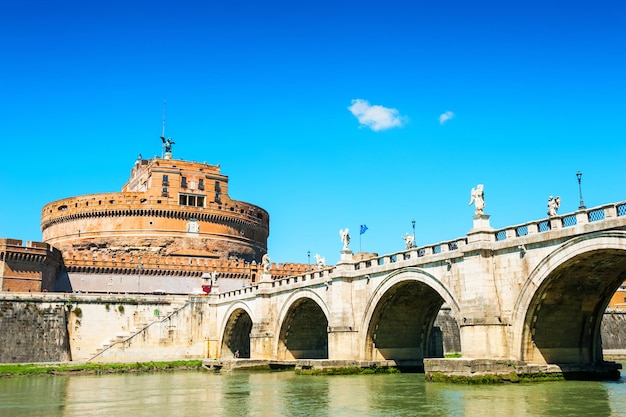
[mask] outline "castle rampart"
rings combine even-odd
[[[25,246],[22,240],[10,239],[0,239],[0,291],[29,292],[50,291],[54,289],[57,272],[62,263],[61,252],[45,243],[37,242],[27,242]]]

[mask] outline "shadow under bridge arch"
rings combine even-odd
[[[441,338],[438,338],[439,347],[434,343],[433,326],[441,307],[446,303],[454,317],[459,317],[459,307],[447,288],[436,278],[416,268],[407,268],[390,274],[377,288],[369,302],[363,328],[367,328],[364,350],[366,360],[393,360],[400,366],[423,368],[423,358],[428,357],[442,357]]]
[[[568,241],[544,259],[531,274],[522,291],[515,309],[516,315],[514,321],[517,332],[516,337],[521,347],[521,359],[527,362],[543,364],[597,364],[603,362],[601,331],[601,322],[606,308],[613,294],[626,279],[626,231],[609,231],[596,233]]]
[[[250,313],[242,306],[235,306],[227,317],[222,335],[221,354],[221,358],[231,358],[235,357],[244,358],[250,358],[250,335],[253,323]]]
[[[281,316],[282,317],[277,349],[277,360],[308,359],[328,359],[328,313],[322,300],[314,292],[303,291],[296,294],[286,304],[287,308]]]

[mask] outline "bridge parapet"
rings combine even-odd
[[[256,283],[255,285],[249,286],[223,293],[217,294],[219,301],[235,298],[240,298],[240,296],[248,294],[253,295],[257,294],[261,285],[266,285],[274,291],[287,291],[302,286],[304,282],[309,281],[313,284],[318,283],[326,283],[330,277],[333,270],[333,268],[325,268],[327,269],[315,270],[302,274],[277,278],[267,282]]]
[[[626,216],[626,202],[622,202],[614,203],[586,209],[582,209],[575,212],[549,218],[545,219],[536,220],[518,225],[509,226],[505,228],[494,231],[496,241],[508,240],[530,235],[581,225],[613,219],[622,216]]]
[[[423,257],[420,261],[425,263],[440,260],[442,254],[457,251],[468,244],[468,238],[464,237],[453,240],[446,241],[427,246],[411,248],[411,249],[390,254],[386,254],[381,256],[372,257],[368,259],[358,260],[354,263],[354,270],[365,270],[373,267],[394,264],[402,261],[413,260]]]

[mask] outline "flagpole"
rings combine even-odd
[[[361,245],[361,235],[363,235],[368,228],[367,227],[365,224],[361,224],[363,225],[360,225],[359,236],[359,252],[362,252]]]

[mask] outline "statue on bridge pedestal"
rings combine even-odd
[[[471,193],[471,199],[468,205],[475,204],[475,215],[483,215],[484,213],[485,202],[484,201],[484,188],[483,184],[479,184],[474,188],[472,188]]]
[[[413,247],[414,237],[415,236],[408,234],[410,233],[406,233],[405,236],[402,237],[403,240],[405,240],[405,250],[408,250],[412,248]]]
[[[326,266],[325,261],[325,257],[318,255],[320,254],[315,254],[315,258],[317,267],[318,269],[322,269]]]
[[[271,265],[269,256],[267,253],[263,255],[262,260],[262,264],[263,272],[265,273],[269,273]]]
[[[553,217],[558,216],[557,212],[559,207],[560,207],[560,198],[558,195],[555,199],[553,196],[549,196],[548,202],[547,204],[548,208],[548,212],[547,213],[549,217]]]
[[[348,251],[349,249],[350,240],[349,229],[347,228],[345,229],[340,229],[339,233],[343,243],[343,251]]]

